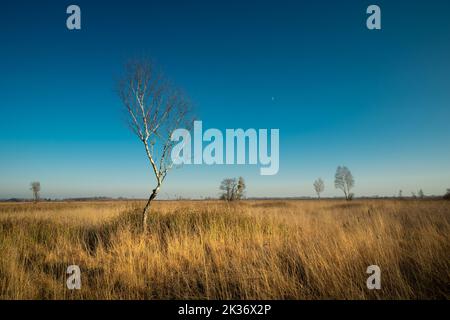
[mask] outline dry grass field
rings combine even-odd
[[[236,203],[213,201],[157,201],[153,207],[148,235],[144,236],[139,230],[139,213],[144,203],[132,202],[89,202],[0,204],[0,299],[301,299],[448,299],[450,295],[450,201],[419,200],[360,200],[347,203],[343,201],[281,201],[243,201]],[[66,267],[73,264],[81,266],[82,290],[68,290],[66,286]],[[373,263],[381,267],[381,290],[368,290],[366,286],[366,268]]]

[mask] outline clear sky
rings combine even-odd
[[[314,196],[312,184],[315,178],[322,177],[325,182],[324,196],[340,195],[332,183],[337,165],[347,165],[355,176],[355,195],[395,195],[401,188],[406,196],[422,188],[426,194],[443,194],[450,184],[450,1],[348,1],[133,1],[40,1],[3,1],[0,15],[0,198],[31,197],[29,182],[36,180],[41,181],[43,197],[117,196],[146,197],[154,182],[142,145],[128,129],[122,107],[114,89],[124,63],[130,58],[148,56],[154,59],[171,79],[184,89],[195,103],[198,117],[206,128],[280,128],[280,170],[276,176],[260,176],[258,166],[185,166],[170,173],[160,194],[162,198],[181,196],[188,197],[217,196],[222,178],[242,175],[247,180],[248,196]],[[66,7],[78,3],[82,12],[82,31],[69,31],[66,27]],[[371,31],[366,28],[366,7],[377,3],[382,9],[382,30]]]

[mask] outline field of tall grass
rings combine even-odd
[[[215,201],[157,201],[153,206],[148,233],[144,236],[140,230],[140,212],[144,204],[140,202],[89,202],[0,204],[0,299],[419,299],[448,299],[450,295],[450,202],[434,200],[364,200],[349,202],[334,200],[310,201],[271,201],[267,200],[230,203]],[[66,286],[66,267],[74,264],[81,267],[81,290],[69,290]],[[374,264],[381,268],[381,290],[368,290],[366,286],[366,268]]]

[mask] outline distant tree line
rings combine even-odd
[[[345,166],[338,166],[335,175],[335,179],[334,183],[336,188],[342,190],[344,194],[345,199],[349,201],[353,199],[354,194],[349,191],[354,187],[355,182],[352,174],[350,170]],[[319,177],[313,184],[314,189],[319,199],[322,192],[324,191],[325,187],[324,181]],[[419,189],[417,193],[415,192],[411,192],[411,197],[415,199],[425,199],[426,195],[422,189]],[[443,198],[450,201],[450,188],[449,188]],[[394,195],[394,197],[401,199],[403,198],[403,191],[399,190],[398,196]]]

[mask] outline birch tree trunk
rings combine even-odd
[[[156,197],[159,191],[160,187],[159,185],[158,187],[153,190],[149,198],[143,211],[142,222],[143,231],[144,233],[148,231],[148,218],[151,207],[151,203]]]

